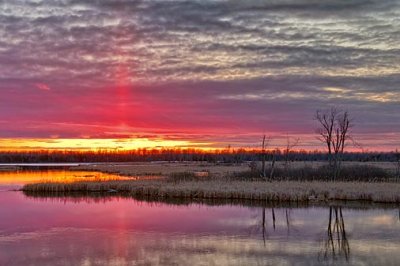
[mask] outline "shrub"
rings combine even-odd
[[[194,181],[210,180],[211,178],[210,174],[203,174],[207,172],[203,171],[199,172],[192,172],[186,171],[184,172],[174,172],[169,174],[167,178],[167,181],[174,182]]]
[[[316,168],[308,166],[293,168],[276,167],[274,170],[274,176],[273,180],[309,181],[317,180],[322,181],[328,181],[332,180],[332,168],[327,165]],[[394,177],[389,174],[389,172],[380,167],[372,166],[367,166],[356,165],[352,166],[344,166],[341,168],[339,176],[335,181],[384,181]],[[234,172],[227,178],[234,180],[265,180],[261,177],[260,172],[256,172],[249,170],[251,171]],[[266,172],[268,173],[272,170],[267,167]]]

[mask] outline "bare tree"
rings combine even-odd
[[[334,128],[338,113],[337,108],[333,107],[329,110],[317,110],[316,112],[315,119],[319,122],[320,126],[317,130],[317,132],[319,135],[319,140],[320,140],[326,144],[328,150],[329,162],[331,165],[332,161],[332,144]]]
[[[271,181],[274,176],[274,174],[276,159],[275,152],[274,150],[272,154],[271,166],[269,178]]]
[[[353,126],[353,121],[348,112],[348,111],[341,110],[335,107],[330,108],[332,109],[324,110],[317,110],[315,117],[318,122],[319,122],[320,126],[317,130],[317,134],[319,135],[319,139],[325,144],[328,150],[329,165],[332,167],[333,173],[333,177],[335,180],[338,176],[340,171],[342,154],[343,154],[349,140],[352,139],[349,133],[350,128]]]
[[[291,138],[288,134],[286,137],[286,146],[284,150],[285,167],[286,171],[289,165],[289,160],[290,154],[292,151],[294,147],[298,146],[300,142],[300,138]]]
[[[395,156],[396,175],[397,179],[400,179],[400,150],[399,152],[397,148],[394,154]]]
[[[262,165],[261,172],[261,177],[263,177],[266,181],[268,180],[266,170],[266,165],[267,155],[266,148],[270,142],[271,141],[271,137],[269,136],[263,135],[263,137],[261,149],[261,157],[262,155],[261,161]],[[271,168],[269,174],[269,179],[272,179],[274,174],[275,164],[276,160],[275,151],[272,151],[271,156]]]
[[[270,137],[266,137],[266,135],[263,135],[262,146],[261,148],[262,162],[261,176],[266,179],[267,175],[266,174],[266,148],[268,145],[270,141]]]

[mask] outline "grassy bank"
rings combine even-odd
[[[261,167],[261,162],[236,164],[215,164],[200,162],[182,162],[180,163],[147,163],[115,164],[106,164],[82,166],[70,168],[74,170],[97,171],[127,176],[168,176],[177,179],[184,177],[185,181],[191,180],[196,173],[202,173],[206,172],[209,177],[218,179],[241,180],[247,181],[260,179]],[[380,163],[378,164],[370,162],[344,162],[339,177],[334,181],[374,182],[398,182],[400,178],[393,163]],[[332,169],[328,167],[326,162],[291,162],[287,164],[284,162],[277,162],[274,168],[273,181],[331,181]],[[272,168],[268,161],[265,172],[269,178]],[[250,167],[252,163],[256,167]]]
[[[85,165],[71,168],[71,170],[97,171],[128,176],[161,175],[165,176],[176,173],[189,172],[198,172],[205,171],[209,172],[211,176],[218,177],[223,177],[235,175],[241,175],[244,177],[254,176],[255,174],[259,176],[261,162],[256,162],[258,173],[251,173],[250,162],[237,164],[212,163],[202,162],[145,162],[141,163],[137,163],[111,164],[113,163],[90,165]],[[281,161],[277,161],[275,165],[275,177],[280,178],[300,179],[305,178],[323,178],[327,175],[326,168],[327,162],[321,161],[316,161],[310,162],[300,161],[290,162],[288,165]],[[366,179],[378,177],[379,178],[384,178],[389,176],[394,177],[397,166],[391,162],[343,162],[343,171],[341,174],[342,178]],[[269,173],[270,169],[270,162],[267,162],[267,167],[266,172]]]
[[[177,198],[188,199],[226,199],[249,200],[257,200],[269,202],[304,202],[317,201],[326,202],[340,200],[357,200],[386,203],[400,203],[400,183],[391,183],[381,182],[377,183],[359,182],[334,182],[312,181],[298,182],[300,181],[275,181],[271,182],[259,181],[238,181],[234,180],[227,182],[226,180],[208,179],[201,181],[182,181],[176,182],[167,180],[110,181],[104,182],[49,183],[28,184],[24,186],[22,190],[26,193],[61,194],[66,195],[76,193],[111,193],[129,195],[135,197],[139,197],[159,199]]]

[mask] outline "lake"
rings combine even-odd
[[[89,178],[119,178],[118,176],[108,175],[92,172],[76,172],[60,171],[28,171],[0,173],[0,265],[397,265],[400,260],[400,223],[398,206],[390,205],[371,206],[338,204],[330,206],[263,205],[246,202],[239,203],[205,202],[152,202],[130,198],[110,195],[62,197],[48,197],[28,196],[19,191],[9,191],[19,187],[25,183],[47,180],[60,181],[64,178],[68,181]]]

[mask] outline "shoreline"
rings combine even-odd
[[[174,182],[166,180],[130,180],[95,182],[53,183],[37,183],[24,185],[21,190],[27,194],[54,194],[61,194],[65,196],[81,193],[89,194],[96,193],[106,193],[114,195],[125,195],[136,197],[155,199],[233,200],[244,200],[270,202],[296,202],[300,203],[317,202],[329,204],[334,201],[360,201],[368,203],[383,203],[400,204],[400,183],[379,182],[375,183],[359,182],[291,181],[274,181],[270,182],[260,181],[229,181],[212,179],[214,180],[194,181],[184,181]]]
[[[18,191],[23,193],[26,197],[41,201],[55,201],[64,202],[68,201],[76,203],[83,202],[106,202],[111,201],[116,198],[125,199],[130,199],[142,202],[146,202],[156,204],[168,204],[179,206],[201,205],[214,206],[239,206],[248,207],[271,208],[320,208],[334,206],[338,206],[353,209],[396,209],[400,210],[400,203],[379,203],[367,201],[352,200],[344,201],[345,200],[327,201],[329,202],[321,201],[295,202],[287,201],[279,202],[256,200],[224,199],[175,198],[159,198],[132,196],[128,193],[89,192],[49,193],[22,191],[19,189]]]

